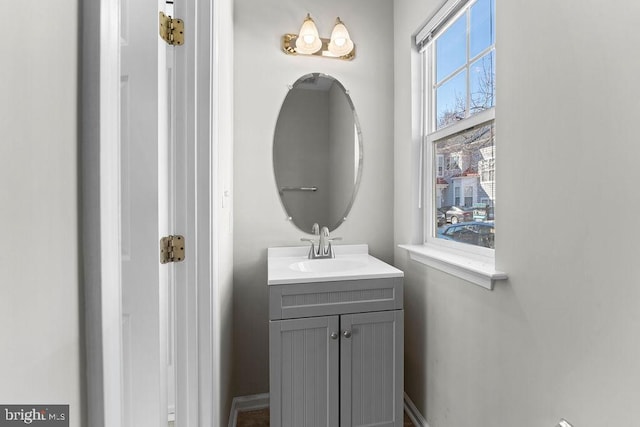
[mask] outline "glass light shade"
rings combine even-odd
[[[340,57],[348,54],[354,49],[354,45],[345,26],[339,18],[337,18],[335,27],[332,32],[330,42],[328,46],[329,51],[334,55]]]
[[[296,41],[296,50],[298,53],[309,54],[313,54],[322,48],[322,42],[319,36],[317,28],[309,13],[303,23],[297,38]]]

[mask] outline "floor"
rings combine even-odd
[[[269,427],[269,409],[265,407],[265,409],[243,412],[238,413],[236,427]],[[404,419],[404,427],[412,427],[414,426],[405,412]]]

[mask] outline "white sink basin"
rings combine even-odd
[[[325,259],[308,259],[309,246],[268,248],[268,285],[318,282],[365,279],[396,277],[403,277],[402,271],[368,254],[368,245],[339,245],[333,246],[335,253],[335,258]]]
[[[317,273],[334,273],[345,272],[365,267],[367,263],[365,260],[346,258],[347,259],[335,258],[329,259],[313,259],[297,262],[290,264],[289,268],[295,271]]]

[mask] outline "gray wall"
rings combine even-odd
[[[329,191],[331,195],[329,199],[329,218],[336,219],[342,218],[353,194],[354,174],[355,170],[354,163],[355,151],[354,124],[354,117],[348,101],[339,85],[333,84],[329,92],[330,133],[329,160],[332,172],[329,176]],[[327,223],[330,228],[334,225]]]
[[[58,2],[26,1],[2,1],[2,12],[11,17],[4,24],[5,34],[20,34],[15,40],[0,44],[0,57],[4,59],[0,72],[0,127],[2,131],[0,138],[0,218],[3,246],[0,256],[0,403],[34,404],[53,403],[70,404],[70,426],[77,427],[83,425],[83,393],[81,309],[79,287],[78,243],[77,150],[77,118],[78,5],[76,0],[62,0]],[[51,22],[66,22],[56,27],[53,40]]]
[[[313,72],[324,72],[338,79],[348,90],[358,112],[364,137],[364,166],[362,184],[349,218],[333,234],[344,238],[343,243],[368,243],[373,254],[390,262],[393,257],[392,203],[393,197],[393,130],[392,113],[393,75],[391,50],[393,41],[391,0],[329,0],[321,2],[310,0],[235,0],[235,7],[234,180],[235,196],[234,213],[234,347],[236,372],[234,376],[234,395],[246,395],[268,391],[268,337],[266,249],[271,246],[300,245],[300,237],[306,235],[288,221],[279,200],[272,165],[272,147],[275,124],[288,87],[303,75]],[[345,22],[357,46],[357,57],[351,62],[320,58],[287,56],[280,51],[281,37],[285,32],[297,32],[307,12],[312,14],[322,37],[328,37],[338,15]]]
[[[640,14],[640,5],[633,1],[527,1],[497,0],[497,117],[498,195],[496,253],[496,267],[509,273],[510,279],[491,292],[409,260],[405,251],[396,248],[395,263],[405,270],[405,390],[432,427],[463,427],[554,426],[561,416],[580,427],[635,425],[640,417],[640,342],[637,337],[640,326],[640,263],[640,241],[633,227],[627,227],[639,210],[637,120],[640,109],[640,58],[636,54],[640,33],[633,29]],[[395,3],[395,243],[415,242],[416,204],[412,176],[415,172],[416,122],[412,117],[415,59],[410,52],[410,34],[444,2],[409,0]]]
[[[297,226],[311,234],[313,224],[317,223],[321,226],[328,225],[329,212],[326,207],[330,199],[329,178],[324,167],[329,160],[329,98],[326,91],[297,88],[289,92],[280,112],[274,132],[274,140],[279,141],[274,146],[273,154],[274,166],[279,172],[277,176],[277,188],[286,187],[304,187],[315,186],[319,189],[315,192],[299,191],[285,191],[280,196],[287,206],[287,212]]]

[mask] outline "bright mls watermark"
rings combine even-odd
[[[29,425],[37,427],[69,427],[69,405],[0,405],[0,427],[11,427]]]

